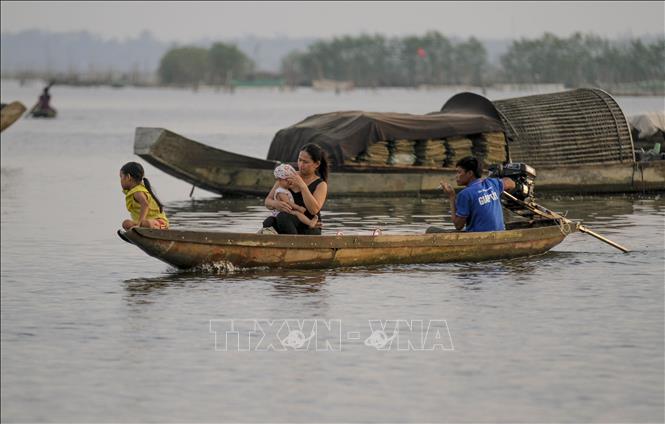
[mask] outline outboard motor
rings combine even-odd
[[[524,163],[508,163],[503,165],[499,164],[491,165],[488,168],[490,178],[501,178],[505,177],[509,178],[515,182],[515,189],[508,193],[518,199],[530,204],[535,202],[535,195],[534,191],[535,185],[536,172],[534,168]],[[524,208],[513,201],[502,199],[502,202],[506,208],[513,210]]]

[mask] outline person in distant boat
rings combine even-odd
[[[56,111],[50,104],[51,97],[49,93],[50,88],[54,83],[49,83],[44,89],[37,102],[29,112],[35,117],[51,117],[55,116]]]
[[[308,210],[303,206],[295,205],[293,194],[289,191],[290,183],[288,179],[292,177],[296,172],[292,166],[288,164],[281,164],[275,168],[274,173],[276,180],[277,186],[274,192],[274,200],[285,202],[289,203],[292,209],[290,213],[297,217],[300,222],[306,225],[311,229],[315,228],[318,221],[318,215],[310,219],[304,213]],[[272,216],[276,218],[280,212],[276,208],[272,212]]]
[[[120,180],[121,186],[125,195],[126,206],[131,215],[131,219],[124,220],[122,224],[123,229],[128,230],[133,227],[137,226],[158,229],[169,229],[169,222],[163,210],[163,205],[155,195],[147,178],[144,177],[144,169],[138,162],[128,162],[120,169]]]
[[[280,185],[278,180],[265,199],[265,206],[269,209],[278,211],[277,215],[267,218],[263,223],[264,229],[272,228],[279,234],[298,234],[321,235],[321,217],[320,212],[327,198],[328,187],[327,182],[329,170],[326,154],[317,144],[307,144],[300,150],[298,158],[298,171],[288,176],[289,190],[294,200],[295,205],[305,208],[304,214],[308,219],[312,220],[316,217],[318,221],[313,228],[299,220],[297,216],[293,214],[294,208],[290,202],[276,199],[275,194]]]
[[[461,158],[456,164],[456,181],[457,185],[466,187],[456,195],[455,191],[449,183],[441,180],[441,187],[450,200],[452,220],[456,229],[472,232],[501,231],[505,230],[502,207],[500,197],[504,190],[509,191],[515,189],[515,182],[509,178],[481,178],[482,172],[482,163],[472,156]]]
[[[43,91],[38,100],[38,105],[39,109],[43,109],[44,110],[49,109],[51,108],[50,103],[51,96],[50,96],[49,92],[51,85],[50,83],[49,85],[44,88]]]

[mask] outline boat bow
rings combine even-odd
[[[192,140],[162,128],[137,127],[135,133],[134,152],[154,166],[170,175],[188,182],[198,187],[222,194],[238,194],[263,196],[270,191],[274,183],[273,169],[280,162],[269,160],[264,160],[230,152],[212,147]]]

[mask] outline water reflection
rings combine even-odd
[[[290,297],[294,295],[319,293],[324,287],[327,275],[331,271],[319,270],[277,270],[271,271],[265,270],[261,272],[253,273],[253,277],[271,283],[274,291],[272,294],[279,297],[282,296]]]
[[[176,287],[180,288],[185,287],[187,283],[196,281],[196,277],[186,273],[168,273],[157,277],[147,278],[134,278],[122,281],[127,294],[128,299],[132,299],[132,303],[147,303],[146,297],[150,295],[159,295],[165,292],[167,289]],[[198,277],[202,280],[207,279],[210,277],[201,275]]]
[[[181,271],[175,270],[159,276],[150,278],[132,278],[123,282],[127,295],[127,300],[132,304],[150,303],[171,289],[200,288],[207,285],[210,289],[219,284],[269,284],[272,288],[272,295],[279,297],[291,297],[304,294],[314,294],[319,292],[323,289],[327,276],[336,274],[336,270],[300,270],[278,269],[256,269],[220,270],[213,272],[207,268],[190,271]]]
[[[495,281],[504,284],[509,281],[511,285],[520,285],[527,284],[531,277],[547,269],[557,269],[563,266],[573,265],[579,253],[550,251],[539,255],[483,262],[466,262],[444,263],[399,265],[380,265],[349,268],[338,268],[337,272],[345,277],[353,275],[359,279],[369,276],[379,276],[384,275],[392,281],[403,281],[411,277],[418,279],[429,280],[428,273],[436,278],[437,283],[444,284],[452,284],[459,288],[467,290],[481,290],[488,285],[493,285]]]

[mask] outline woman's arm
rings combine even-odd
[[[291,199],[287,194],[287,193],[282,192],[278,192],[275,196],[277,200],[288,203],[291,207],[293,212],[294,211],[301,212],[301,213],[305,213],[307,209],[294,203]]]
[[[275,196],[277,200],[287,203],[291,206],[292,210],[293,211],[297,211],[303,213],[307,210],[305,208],[294,203],[286,192],[278,192]]]
[[[288,179],[293,185],[297,186],[302,194],[305,206],[310,213],[314,215],[318,214],[326,200],[327,194],[327,185],[326,181],[319,183],[313,195],[309,190],[307,185],[299,174],[295,173]]]
[[[264,204],[267,209],[274,210],[278,210],[282,212],[291,212],[292,208],[289,202],[279,201],[281,200],[275,200],[274,196],[276,188],[278,187],[278,182],[275,183],[271,190],[264,200]]]
[[[321,182],[316,188],[313,194],[309,191],[306,185],[302,192],[305,205],[307,209],[311,214],[315,215],[319,213],[323,206],[326,200],[327,194],[327,182]]]
[[[294,211],[299,211],[297,212],[305,213],[307,210],[307,208],[300,206],[294,203],[290,203]]]

